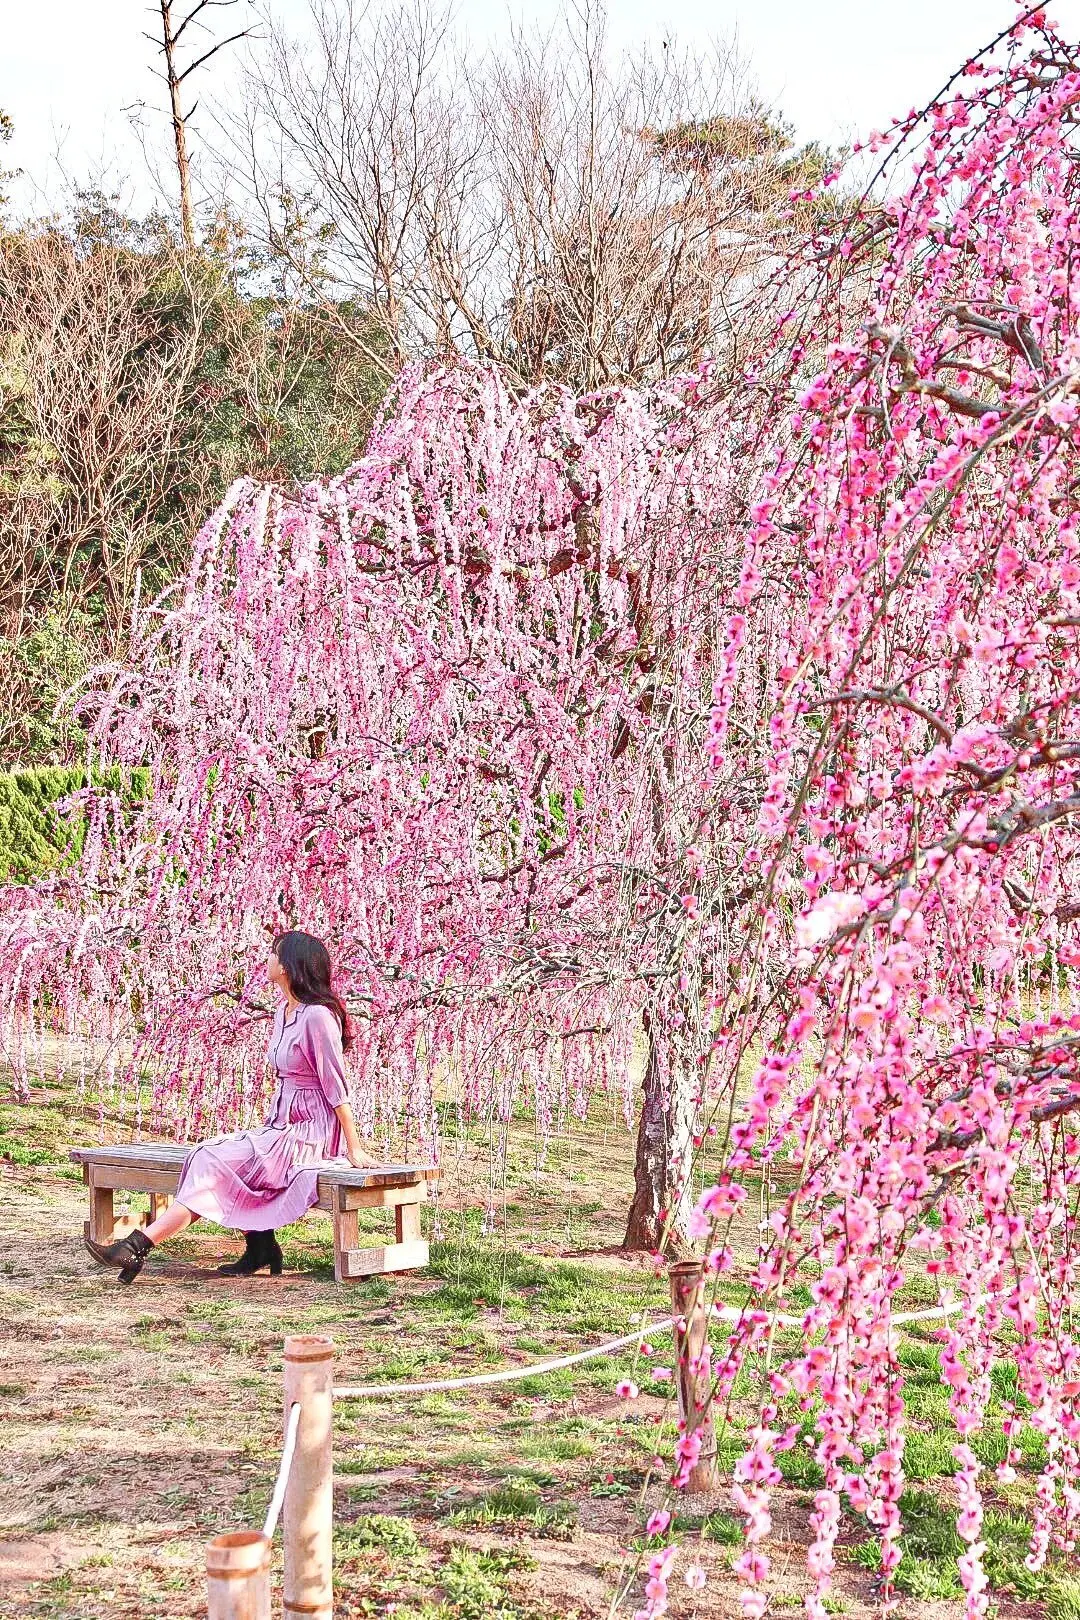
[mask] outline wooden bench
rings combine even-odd
[[[420,1206],[428,1197],[428,1182],[437,1179],[440,1171],[432,1165],[392,1165],[358,1169],[328,1165],[319,1172],[317,1206],[332,1215],[335,1279],[345,1281],[415,1268],[428,1263],[429,1245],[421,1236]],[[90,1188],[90,1219],[86,1224],[87,1234],[105,1244],[156,1218],[176,1194],[182,1165],[190,1148],[160,1143],[134,1143],[125,1145],[72,1149],[69,1158],[83,1167],[83,1175]],[[380,1247],[363,1248],[359,1244],[357,1211],[371,1208],[394,1210],[396,1242]],[[115,1190],[149,1193],[150,1207],[146,1215],[117,1216],[114,1207]]]

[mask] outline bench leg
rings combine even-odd
[[[172,1200],[167,1194],[149,1193],[150,1205],[147,1215],[135,1212],[119,1216],[115,1208],[115,1189],[90,1184],[90,1220],[86,1224],[86,1234],[99,1243],[109,1244],[149,1224],[168,1207]]]
[[[426,1265],[429,1258],[429,1244],[423,1240],[415,1240],[404,1243],[397,1243],[380,1248],[358,1248],[346,1253],[342,1258],[343,1280],[348,1281],[374,1276],[398,1273]]]
[[[420,1204],[417,1202],[401,1203],[395,1207],[395,1232],[397,1244],[421,1240]]]
[[[334,1263],[335,1280],[341,1282],[349,1278],[347,1255],[350,1251],[359,1248],[358,1218],[355,1210],[336,1208],[333,1213]]]
[[[89,1234],[92,1239],[100,1243],[108,1244],[114,1240],[116,1224],[113,1189],[90,1184],[91,1209],[89,1227]]]
[[[344,1207],[349,1200],[349,1189],[338,1189],[332,1214],[333,1222],[335,1280],[348,1281],[410,1269],[427,1264],[429,1256],[428,1244],[421,1238],[420,1199],[411,1191],[406,1201],[394,1204],[395,1244],[374,1248],[360,1248],[357,1210]],[[385,1207],[393,1196],[393,1190],[388,1188],[379,1200]]]

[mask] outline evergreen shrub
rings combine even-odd
[[[27,883],[77,858],[82,848],[87,822],[85,815],[64,816],[57,807],[72,794],[87,786],[88,776],[84,767],[43,767],[0,773],[0,882]],[[133,805],[147,793],[150,774],[144,769],[129,771],[114,767],[92,773],[92,786],[119,794],[123,802]]]

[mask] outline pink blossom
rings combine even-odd
[[[763,1581],[769,1572],[770,1562],[767,1556],[754,1548],[749,1548],[735,1559],[732,1565],[733,1572],[741,1579],[757,1583]]]
[[[824,895],[805,913],[796,920],[795,929],[796,943],[803,949],[810,949],[831,937],[838,929],[854,922],[863,915],[866,908],[862,896],[852,892],[832,891]]]

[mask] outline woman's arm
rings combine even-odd
[[[346,1100],[334,1109],[345,1139],[347,1156],[351,1165],[358,1168],[374,1166],[379,1162],[366,1154],[361,1145],[350,1103]]]
[[[333,1109],[345,1140],[347,1156],[351,1164],[358,1168],[372,1166],[378,1162],[366,1154],[361,1145],[350,1103],[342,1051],[340,1030],[333,1014],[323,1006],[315,1006],[306,1014],[304,1035],[309,1055],[327,1101]]]

